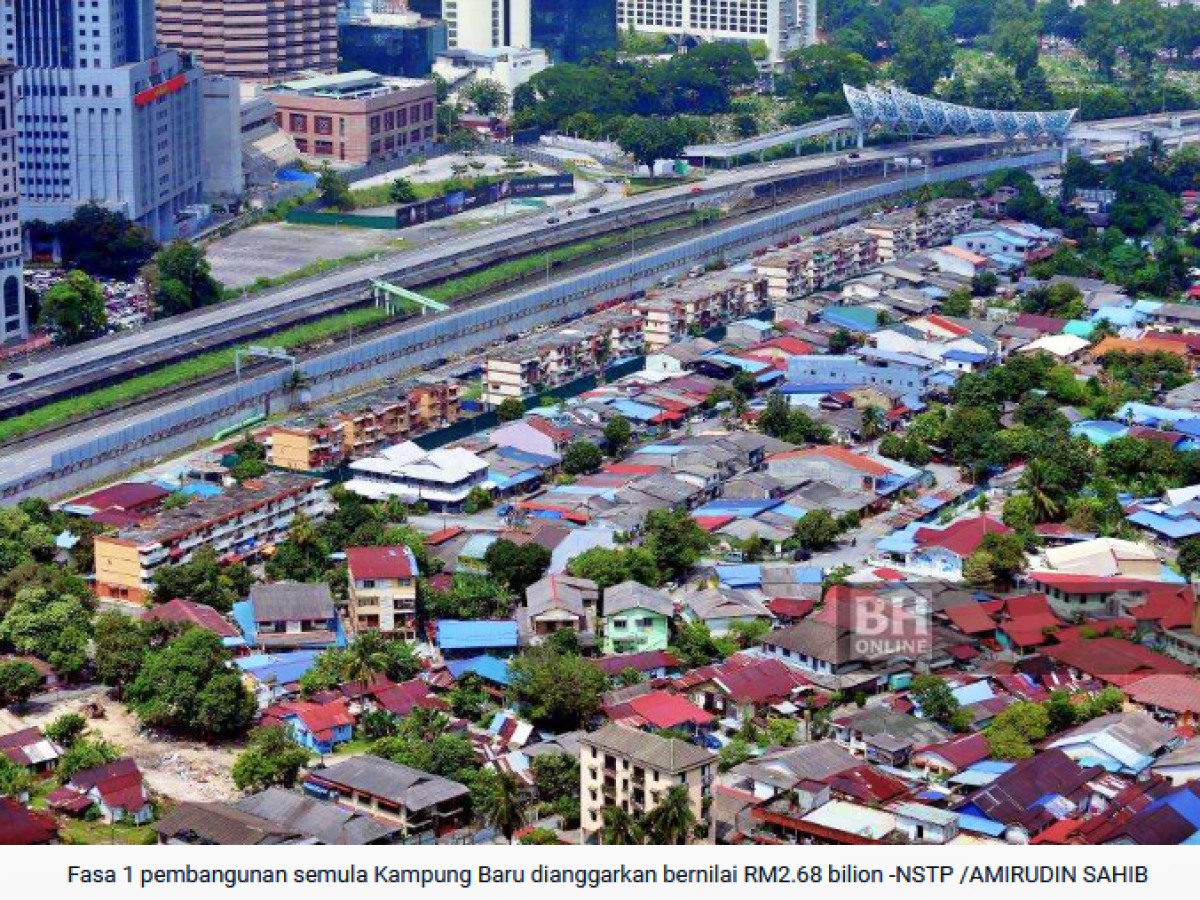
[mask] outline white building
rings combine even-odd
[[[483,485],[488,476],[488,462],[464,448],[444,448],[426,451],[410,441],[384,449],[380,455],[350,463],[353,477],[344,487],[371,500],[385,500],[394,496],[408,503],[422,502],[436,510],[458,510],[467,498],[472,488]]]
[[[641,32],[692,36],[706,40],[749,42],[761,41],[768,47],[770,63],[779,64],[788,52],[817,44],[817,0],[617,0],[618,26]]]
[[[201,200],[201,104],[200,73],[182,53],[155,47],[154,2],[145,0],[0,0],[6,27],[0,54],[16,63],[21,105],[17,116],[18,178],[22,218],[57,221],[70,216],[78,206],[94,200],[148,227],[158,240],[174,237],[178,213]]]
[[[0,302],[2,309],[0,316],[0,344],[28,338],[28,316],[24,297],[22,263],[22,241],[19,208],[15,115],[16,86],[15,81],[16,67],[10,62],[0,59]]]
[[[510,47],[497,47],[478,51],[459,48],[438,54],[433,66],[433,73],[445,79],[453,88],[461,81],[476,82],[486,80],[494,82],[504,88],[510,95],[519,87],[550,65],[545,50]]]
[[[442,16],[447,26],[447,44],[449,48],[459,48],[477,52],[504,47],[529,47],[531,43],[531,0],[443,0]]]

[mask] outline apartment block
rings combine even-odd
[[[685,786],[699,827],[707,828],[711,785],[717,769],[717,755],[685,740],[667,738],[615,723],[581,736],[580,774],[581,782],[581,827],[586,842],[594,842],[603,827],[602,809],[607,806],[616,806],[635,816],[642,816],[656,808],[667,790],[677,785]]]
[[[207,74],[219,74],[249,81],[266,82],[293,77],[304,72],[334,72],[338,65],[337,0],[170,0],[156,0],[157,35],[163,45],[190,54]]]
[[[416,640],[416,580],[419,573],[417,562],[410,549],[404,546],[354,547],[346,549],[349,580],[347,617],[350,629],[356,634],[376,630],[387,637],[409,640]]]
[[[296,515],[302,514],[312,519],[322,519],[328,510],[327,481],[291,473],[270,472],[260,478],[224,488],[219,495],[199,498],[180,508],[163,511],[146,522],[113,535],[99,535],[95,541],[95,593],[101,598],[141,603],[148,599],[153,588],[154,573],[160,565],[186,563],[199,548],[211,547],[220,558],[229,561],[258,558],[286,536]]]
[[[550,332],[498,348],[489,354],[486,361],[482,400],[493,407],[508,399],[519,399],[569,382],[595,372],[611,360],[641,352],[643,339],[641,320],[632,314],[614,311]]]
[[[954,236],[968,230],[976,208],[972,201],[942,198],[917,207],[898,210],[872,220],[864,226],[867,233],[875,237],[878,242],[877,261],[886,263],[928,247],[948,243]]]
[[[642,318],[646,351],[653,353],[692,334],[698,334],[723,323],[757,312],[766,306],[768,299],[768,281],[764,275],[723,271],[713,273],[673,286],[648,292],[645,297],[634,303],[634,311]]]
[[[461,415],[460,385],[455,381],[416,385],[406,390],[379,391],[356,399],[353,407],[318,416],[307,416],[291,420],[273,428],[268,447],[268,460],[271,465],[303,472],[326,471],[351,460],[366,457],[389,445],[405,441],[418,434],[456,422]]]
[[[16,67],[8,60],[0,60],[0,300],[2,307],[0,314],[0,344],[27,339],[29,335],[29,323],[24,291],[22,240],[19,210],[16,116]]]
[[[781,250],[766,255],[755,260],[755,271],[767,280],[767,295],[774,301],[785,301],[810,294],[860,275],[877,264],[879,243],[878,238],[863,229],[828,236],[811,245]]]
[[[780,64],[788,53],[817,43],[817,0],[617,0],[617,19],[621,28],[643,32],[696,37],[707,41],[761,43],[766,45],[768,62]]]

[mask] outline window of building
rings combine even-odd
[[[314,117],[314,130],[317,135],[332,135],[333,131],[332,122],[332,117],[328,116],[321,116],[319,115]]]
[[[289,114],[289,130],[293,132],[307,132],[307,115],[296,113]]]
[[[378,114],[370,117],[369,124],[369,130],[372,135],[380,133],[381,129],[381,118]]]
[[[315,153],[318,155],[333,155],[333,145],[332,141],[320,140],[315,141]]]

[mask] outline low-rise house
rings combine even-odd
[[[957,580],[963,578],[963,567],[968,557],[981,546],[986,535],[991,534],[1007,535],[1012,533],[1011,529],[995,518],[985,513],[961,518],[945,526],[913,524],[878,542],[877,547],[880,551],[903,560],[904,569],[923,575]]]
[[[945,741],[950,733],[934,722],[896,711],[884,706],[874,706],[832,720],[834,739],[853,753],[864,758],[869,762],[894,766],[906,766],[915,749]]]
[[[325,648],[345,645],[345,639],[341,631],[329,586],[325,583],[307,584],[294,582],[253,585],[248,602],[235,604],[234,613],[249,644],[269,650]]]
[[[915,802],[903,802],[890,809],[896,819],[896,829],[904,835],[908,842],[915,844],[947,844],[959,834],[959,813]]]
[[[594,660],[595,664],[610,678],[618,680],[626,671],[632,671],[649,680],[654,680],[676,676],[682,671],[682,662],[672,654],[664,650],[656,650],[605,656]]]
[[[1060,750],[1081,764],[1101,766],[1108,771],[1133,776],[1139,775],[1149,767],[1155,759],[1167,753],[1182,741],[1174,731],[1142,712],[1112,714],[1099,717],[1053,737],[1047,744],[1047,748]]]
[[[31,810],[18,800],[4,796],[0,801],[0,845],[13,846],[25,846],[57,844],[59,836],[59,826],[54,816],[44,811]]]
[[[273,787],[238,801],[233,808],[241,813],[269,823],[287,834],[302,835],[302,842],[334,846],[391,844],[399,842],[407,836],[403,824],[394,820],[329,801],[334,796],[320,786],[306,787],[307,796],[278,787]]]
[[[564,629],[574,631],[583,645],[591,645],[595,642],[599,586],[589,579],[577,578],[563,574],[553,574],[543,578],[526,588],[525,603],[519,610],[517,619],[523,643],[536,646],[558,631]]]
[[[1091,803],[1094,793],[1091,782],[1106,772],[1100,766],[1084,768],[1060,750],[1051,749],[1019,761],[972,795],[956,811],[963,815],[986,819],[1009,831],[1008,839],[1018,841],[1036,836],[1056,822],[1086,808]]]
[[[1099,681],[1120,685],[1134,680],[1131,676],[1142,677],[1161,674],[1193,674],[1189,665],[1155,652],[1139,644],[1124,639],[1109,637],[1098,637],[1049,646],[1042,649],[1043,654],[1066,668],[1075,681]]]
[[[395,497],[409,504],[424,503],[434,510],[451,512],[460,510],[473,488],[484,486],[488,476],[488,464],[475,453],[460,447],[442,448],[426,451],[410,441],[384,449],[378,456],[356,461],[350,467],[353,477],[345,485],[347,489],[373,500],[384,500]]]
[[[145,620],[173,623],[185,626],[202,628],[219,636],[226,647],[243,647],[245,642],[240,632],[227,618],[211,606],[186,599],[176,598],[165,603],[155,605],[146,613]]]
[[[519,624],[513,620],[455,620],[441,619],[436,623],[436,642],[439,650],[445,659],[471,657],[483,654],[511,655],[519,645]]]
[[[180,803],[153,826],[160,844],[172,845],[227,846],[265,846],[307,844],[313,841],[299,831],[277,825],[269,820],[220,802],[197,802],[185,801]]]
[[[981,732],[953,737],[946,740],[921,747],[912,755],[911,764],[913,768],[932,774],[949,777],[955,775],[984,760],[990,758],[991,752],[985,736]]]
[[[657,807],[666,791],[676,785],[686,788],[692,812],[700,828],[708,827],[712,779],[716,771],[716,754],[685,741],[663,737],[618,724],[609,724],[596,731],[581,736],[580,773],[581,825],[585,842],[595,841],[604,824],[602,813],[605,806],[616,806],[637,817],[651,812]]]
[[[416,638],[416,605],[418,566],[412,551],[405,545],[380,547],[351,547],[346,549],[348,576],[348,595],[347,618],[351,629],[358,635],[368,631],[377,631],[388,637],[411,640]]]
[[[288,702],[269,707],[263,713],[263,725],[279,725],[288,729],[297,743],[309,750],[322,756],[333,752],[336,747],[352,739],[355,719],[344,701],[339,700],[327,703],[301,702]]]
[[[15,732],[0,735],[0,752],[11,762],[35,774],[41,774],[53,771],[64,750],[56,743],[45,736],[39,727],[27,727]]]
[[[1176,785],[1200,782],[1200,739],[1192,738],[1154,761],[1149,768],[1152,774],[1166,778]]]
[[[605,655],[666,650],[669,640],[669,625],[674,613],[674,605],[670,597],[662,592],[632,580],[604,589],[603,596],[604,627],[603,648]]]
[[[798,671],[775,659],[738,654],[722,663],[695,669],[674,680],[672,688],[685,694],[698,706],[739,727],[748,719],[764,720],[770,715],[786,715],[798,712],[800,695],[811,688],[811,682]]]
[[[468,821],[469,789],[462,784],[375,756],[361,755],[310,773],[303,785],[308,794],[332,800],[357,811],[398,824],[406,839],[421,834],[439,836],[465,825]]]
[[[1131,702],[1143,708],[1157,719],[1179,728],[1195,730],[1200,723],[1200,680],[1192,675],[1176,674],[1159,674],[1141,678],[1121,688]]]
[[[48,806],[78,815],[94,805],[103,821],[112,822],[130,820],[137,824],[145,824],[153,819],[153,808],[140,771],[134,760],[126,758],[98,767],[76,772],[66,784],[52,792],[47,799]]]
[[[757,592],[711,588],[706,588],[686,594],[682,600],[682,617],[689,622],[703,622],[714,636],[728,635],[735,625],[748,626],[758,623],[769,625],[772,621],[772,616],[765,604],[766,597]]]

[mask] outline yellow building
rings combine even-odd
[[[346,549],[349,580],[347,616],[350,628],[356,635],[368,631],[377,631],[386,636],[407,640],[415,639],[417,563],[411,551],[402,545],[381,547],[355,547]]]

